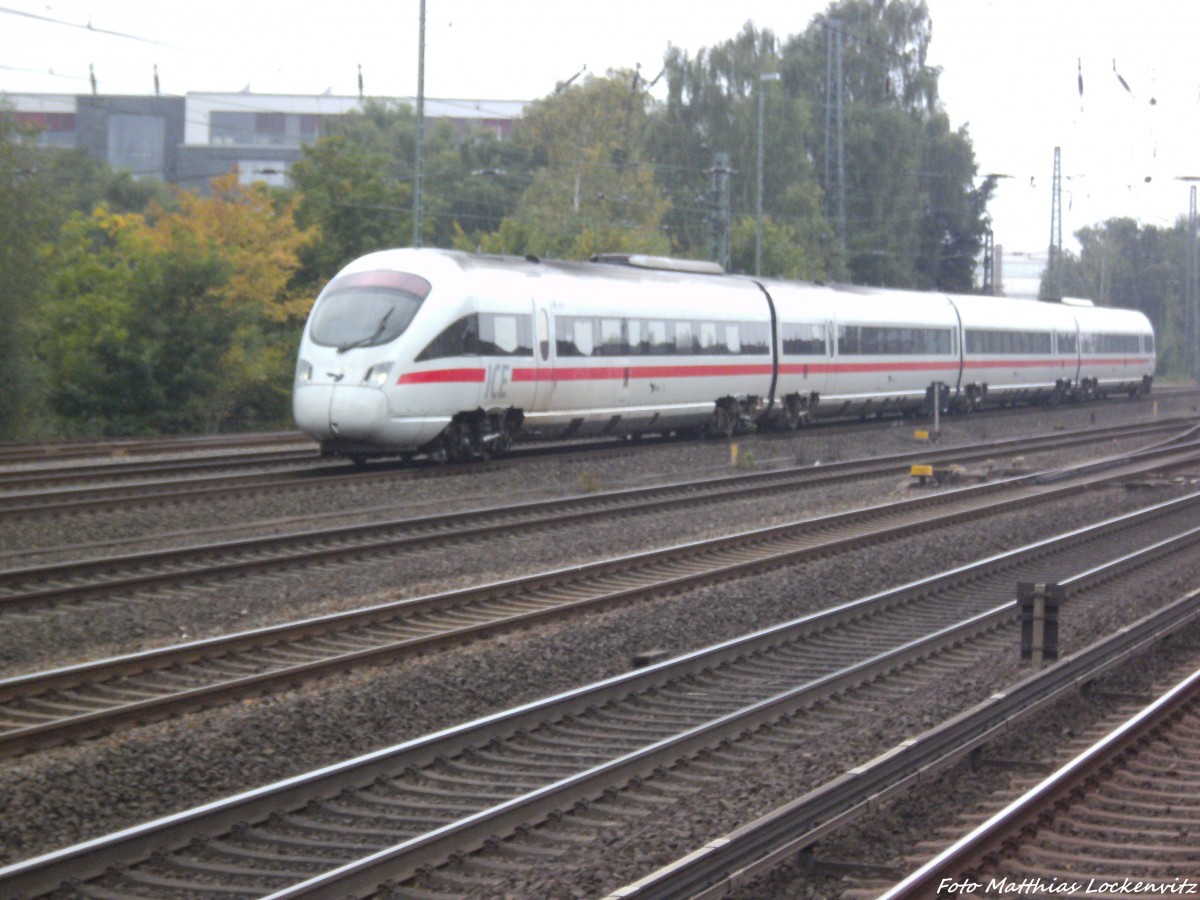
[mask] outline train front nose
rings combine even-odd
[[[382,391],[372,387],[344,385],[335,385],[332,391],[328,411],[328,428],[333,437],[348,441],[375,444],[386,443],[385,432],[389,418],[387,400]]]
[[[366,385],[327,384],[309,383],[297,388],[293,395],[293,415],[298,428],[335,453],[365,453],[414,452],[435,439],[450,421],[449,415],[413,415],[411,410],[389,408],[388,396],[383,389]]]
[[[293,415],[298,428],[321,442],[378,443],[383,435],[388,418],[387,400],[383,392],[377,388],[365,386],[332,384],[310,384],[295,390],[293,400]]]

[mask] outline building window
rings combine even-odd
[[[248,146],[253,145],[254,137],[254,117],[252,113],[217,111],[213,111],[210,115],[209,123],[210,127],[210,143],[216,145],[239,145]]]
[[[108,117],[108,143],[107,162],[115,169],[127,169],[135,178],[154,177],[161,179],[165,178],[165,119],[155,116],[124,114],[113,114]]]
[[[237,160],[237,167],[239,184],[248,185],[260,182],[272,187],[289,187],[289,162],[281,160]]]

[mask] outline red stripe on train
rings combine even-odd
[[[419,372],[411,372],[402,374],[397,383],[402,384],[457,383],[483,383],[485,379],[485,369],[461,368],[457,369],[434,370]]]
[[[653,366],[618,367],[614,366],[533,368],[529,367],[512,368],[510,376],[512,382],[609,380],[702,377],[770,376],[772,369],[769,363],[745,365]],[[955,372],[959,366],[957,361],[933,362],[851,362],[780,363],[779,373],[783,375],[845,373],[901,372]],[[485,368],[457,368],[404,373],[397,384],[483,383],[487,377]],[[1077,362],[1067,359],[994,359],[968,359],[962,364],[965,369],[1046,368],[1073,368]],[[1149,359],[1093,359],[1084,360],[1087,366],[1105,365],[1145,366]]]

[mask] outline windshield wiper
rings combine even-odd
[[[388,320],[395,308],[395,306],[387,310],[370,336],[348,344],[338,346],[338,353],[343,353],[351,349],[368,346],[372,345],[384,332]]]

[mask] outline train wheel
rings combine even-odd
[[[456,417],[447,428],[442,437],[442,449],[444,453],[445,460],[449,462],[463,462],[472,458],[472,437],[469,425]]]
[[[709,434],[716,437],[731,438],[736,433],[739,419],[736,404],[726,401],[718,401],[708,428]]]
[[[798,395],[791,395],[785,401],[783,413],[783,424],[786,430],[793,431],[811,425],[811,417],[810,406]]]

